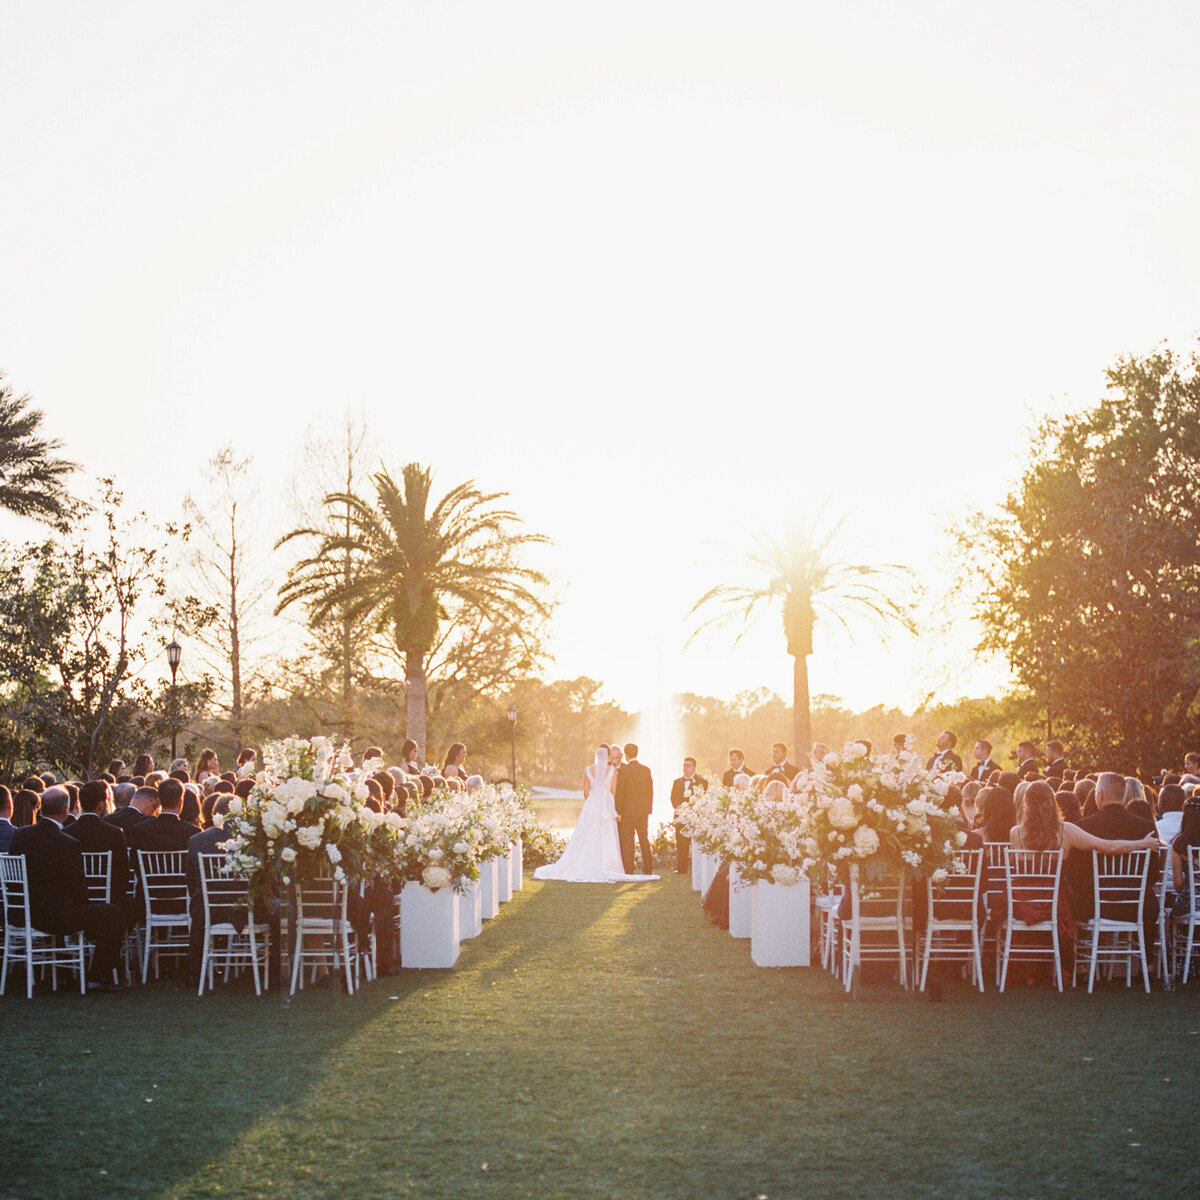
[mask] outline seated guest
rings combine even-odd
[[[485,781],[481,775],[475,774],[467,778],[464,785],[465,791],[469,794],[477,793],[483,789]]]
[[[134,789],[125,806],[119,807],[104,819],[115,825],[125,833],[128,842],[131,829],[136,825],[155,816],[160,808],[157,789],[143,787],[139,789]],[[126,788],[132,788],[133,784],[117,784],[117,791]]]
[[[202,784],[208,775],[218,775],[220,770],[216,752],[210,748],[206,748],[201,751],[194,774],[195,781]]]
[[[1002,772],[997,782],[994,786],[999,786],[1008,792],[1010,796],[1015,794],[1016,787],[1022,778],[1016,772]]]
[[[240,798],[244,799],[248,798],[256,785],[256,780],[248,778],[243,778],[235,785],[233,794]]]
[[[200,875],[199,855],[224,851],[225,843],[234,835],[223,830],[224,820],[228,813],[232,796],[227,793],[214,794],[213,825],[203,831],[193,833],[186,846],[187,854],[185,865],[189,896],[189,913],[191,920],[189,932],[188,969],[189,985],[198,988],[205,931]],[[221,919],[231,919],[223,914]]]
[[[122,910],[115,903],[89,902],[80,843],[62,830],[68,801],[66,793],[55,790],[42,801],[42,819],[35,825],[19,829],[12,840],[9,853],[25,857],[30,899],[30,921],[34,928],[47,934],[68,935],[82,931],[95,946],[87,981],[87,990],[103,992],[125,990],[114,982],[125,925]]]
[[[368,792],[368,799],[364,802],[372,811],[381,813],[384,811],[383,804],[383,791],[378,781],[369,776],[364,782]]]
[[[383,759],[383,752],[381,748],[377,746],[370,746],[364,751],[362,761],[364,768],[367,763]]]
[[[1148,800],[1142,799],[1136,799],[1125,804],[1126,811],[1149,821],[1153,822],[1153,810],[1151,805]]]
[[[127,834],[131,852],[140,850],[159,851],[186,850],[190,839],[197,831],[196,827],[181,821],[181,811],[183,800],[183,787],[178,781],[166,779],[157,788],[157,797],[161,810],[158,816],[135,824]]]
[[[151,755],[147,753],[141,753],[137,758],[133,767],[133,772],[134,776],[141,776],[145,777],[155,770],[154,761]]]
[[[1171,916],[1187,917],[1191,909],[1191,900],[1188,868],[1189,848],[1200,844],[1200,799],[1189,799],[1184,804],[1179,831],[1171,843],[1171,882],[1177,897]]]
[[[996,843],[1004,843],[1009,840],[1011,829],[1016,820],[1016,811],[1012,795],[1004,787],[991,787],[983,790],[979,798],[979,821],[976,828],[983,836],[985,842]]]
[[[1082,815],[1081,806],[1078,798],[1073,791],[1061,790],[1055,793],[1055,802],[1059,812],[1060,818],[1064,823],[1078,824]]]
[[[13,797],[8,787],[0,785],[0,853],[7,853],[12,839],[18,827],[12,823],[13,809]]]
[[[176,758],[171,761],[168,770],[168,777],[176,777],[176,772],[181,772],[188,777],[180,782],[187,782],[190,778],[188,762],[185,758]]]
[[[107,768],[107,773],[111,775],[118,780],[120,776],[128,773],[126,765],[124,761],[120,759],[111,760]]]
[[[68,827],[80,815],[79,800],[79,785],[75,783],[69,782],[61,785],[67,791],[69,798],[69,805],[68,810],[69,818],[67,823]]]
[[[1089,801],[1093,795],[1095,787],[1094,781],[1086,777],[1077,780],[1073,786],[1073,790],[1080,801],[1081,809],[1086,810]],[[1094,803],[1091,811],[1095,811]]]
[[[235,774],[240,778],[254,775],[257,769],[257,750],[247,747],[238,752]]]
[[[169,771],[168,777],[176,780],[185,785],[191,782],[189,772],[185,769]]]
[[[961,809],[966,829],[974,829],[978,814],[977,800],[984,786],[977,780],[973,779],[966,782],[961,789],[962,799]]]
[[[386,770],[380,770],[375,772],[371,777],[381,790],[381,803],[384,811],[391,811],[394,807],[393,797],[396,787],[396,781],[393,775]]]
[[[111,852],[110,877],[110,900],[121,908],[129,916],[129,866],[126,836],[120,828],[103,819],[111,807],[111,792],[108,784],[97,780],[84,784],[80,790],[81,816],[65,831],[79,842],[84,852]]]
[[[22,787],[13,795],[13,824],[18,827],[22,827],[34,824],[40,805],[40,793]]]
[[[40,795],[44,791],[47,786],[40,775],[32,774],[22,783],[22,789],[33,791]]]
[[[1157,834],[1153,821],[1130,813],[1124,808],[1125,777],[1115,772],[1104,772],[1098,779],[1094,795],[1098,810],[1093,815],[1084,816],[1077,828],[1097,839],[1139,843],[1125,847],[1131,849],[1158,846]],[[1094,908],[1092,857],[1085,849],[1100,848],[1067,846],[1071,851],[1066,857],[1063,874],[1076,919],[1091,920]],[[1154,948],[1159,907],[1157,895],[1157,885],[1160,875],[1158,855],[1151,856],[1144,910],[1144,930],[1148,954]]]
[[[426,800],[431,796],[434,790],[434,781],[432,777],[428,775],[422,774],[417,779],[421,789],[421,799]]]
[[[180,815],[180,819],[186,824],[193,826],[195,831],[199,831],[202,827],[202,814],[198,793],[193,791],[191,787],[184,785]]]
[[[1123,795],[1123,803],[1127,809],[1131,802],[1139,800],[1146,801],[1147,797],[1144,785],[1136,777],[1130,776],[1125,778],[1125,785]]]
[[[1169,844],[1180,830],[1185,799],[1184,789],[1177,784],[1165,784],[1161,790],[1158,798],[1156,823],[1161,840]]]
[[[1185,755],[1183,773],[1200,777],[1200,753],[1196,752],[1190,752]]]

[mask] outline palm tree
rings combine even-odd
[[[399,485],[384,468],[371,477],[377,493],[373,504],[350,491],[327,494],[324,503],[344,521],[343,531],[309,528],[292,530],[278,544],[300,537],[316,537],[317,550],[293,566],[280,592],[279,612],[293,602],[305,602],[313,622],[334,616],[349,621],[368,619],[389,636],[404,662],[408,735],[425,751],[427,702],[426,663],[442,622],[448,619],[446,604],[478,614],[490,621],[517,626],[549,615],[549,606],[539,593],[548,584],[543,574],[517,564],[513,552],[524,546],[549,541],[544,536],[516,531],[521,522],[515,513],[495,506],[507,493],[483,494],[471,480],[456,486],[435,502],[431,500],[432,470],[412,462],[404,467]],[[346,570],[347,555],[354,556],[354,570]]]
[[[813,649],[813,631],[819,619],[835,622],[850,634],[850,620],[863,617],[885,636],[891,623],[913,631],[910,603],[894,594],[909,585],[908,570],[896,564],[871,564],[846,562],[841,544],[845,519],[827,523],[821,510],[796,522],[783,541],[761,534],[739,565],[751,576],[747,583],[721,583],[706,591],[689,612],[689,618],[706,609],[713,614],[696,627],[691,638],[708,628],[741,619],[741,628],[733,642],[736,646],[761,608],[778,606],[782,617],[788,653],[793,657],[794,710],[793,735],[798,758],[808,753],[812,744],[810,704],[807,660]]]
[[[75,464],[55,456],[62,443],[39,436],[44,413],[30,407],[31,399],[28,395],[17,395],[0,374],[0,507],[19,515],[47,521],[60,527],[64,526],[72,510],[72,503],[63,482],[75,469]]]

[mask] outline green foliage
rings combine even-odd
[[[45,439],[40,433],[44,413],[32,407],[29,395],[17,395],[0,374],[0,507],[18,515],[46,521],[64,530],[79,508],[66,491],[66,479],[75,469],[75,464],[56,456],[62,442]]]
[[[1146,357],[1122,359],[1108,371],[1108,398],[1094,408],[1047,423],[1018,485],[996,511],[976,514],[959,533],[971,569],[961,585],[976,597],[975,614],[982,628],[980,650],[1004,654],[1023,688],[1038,698],[1054,731],[1083,746],[1096,765],[1147,772],[1180,758],[1197,736],[1200,683],[1200,538],[1200,358],[1163,349]]]

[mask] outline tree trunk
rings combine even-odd
[[[427,762],[426,730],[427,681],[423,654],[406,654],[405,660],[406,704],[406,736],[416,742],[418,747],[418,763]]]
[[[794,707],[793,712],[794,762],[802,766],[806,764],[812,748],[811,721],[807,655],[797,653],[794,657]]]

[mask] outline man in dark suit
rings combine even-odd
[[[734,748],[728,752],[729,769],[722,775],[722,782],[725,787],[732,787],[734,779],[740,774],[753,775],[752,771],[745,763],[745,757],[742,750]]]
[[[946,730],[941,733],[937,742],[937,752],[928,759],[925,770],[932,772],[935,776],[951,772],[962,772],[962,760],[954,751],[957,741],[957,736],[952,731]]]
[[[648,824],[653,802],[653,785],[651,771],[637,760],[638,748],[637,744],[629,743],[624,746],[625,763],[618,776],[614,802],[618,813],[618,831],[625,874],[634,874],[635,855],[634,842],[635,833],[640,842],[644,874],[653,874],[653,861],[648,830]]]
[[[793,779],[799,772],[799,768],[787,761],[787,746],[783,743],[773,743],[771,750],[772,765],[767,770],[764,777],[765,781],[779,780],[789,785]]]
[[[976,761],[971,770],[969,778],[981,782],[986,781],[993,771],[1002,771],[1000,765],[992,760],[991,753],[993,748],[991,743],[985,739],[981,739],[976,742],[973,753]]]
[[[688,756],[683,761],[683,775],[672,783],[671,804],[675,811],[686,801],[690,799],[695,791],[707,790],[707,780],[697,774],[697,764],[695,758]],[[674,827],[676,848],[677,873],[685,873],[689,870],[690,850],[690,839],[683,834],[676,822]]]
[[[81,785],[79,798],[82,815],[65,831],[79,842],[84,852],[111,852],[110,900],[121,907],[127,918],[132,916],[128,892],[129,872],[127,841],[121,829],[103,820],[111,802],[109,785],[98,779]]]
[[[1028,741],[1022,741],[1017,748],[1018,767],[1017,772],[1019,778],[1025,778],[1028,773],[1037,771],[1036,752],[1034,744]]]
[[[177,780],[167,779],[158,784],[156,796],[161,808],[158,816],[137,823],[127,835],[130,851],[144,850],[161,851],[187,850],[190,838],[198,831],[194,826],[183,822],[180,818],[184,787]],[[139,789],[135,801],[147,790]]]
[[[1048,763],[1045,773],[1047,778],[1061,780],[1068,767],[1064,755],[1064,749],[1062,743],[1056,740],[1047,742],[1047,755]]]
[[[124,917],[118,905],[88,901],[80,843],[63,831],[69,800],[65,792],[53,791],[43,800],[40,819],[37,824],[19,829],[11,842],[9,853],[25,857],[29,885],[31,925],[47,934],[66,935],[82,931],[95,946],[87,983],[88,991],[105,992],[125,990],[113,981],[124,931]]]
[[[1110,840],[1139,840],[1157,831],[1153,821],[1128,812],[1123,806],[1125,776],[1114,772],[1103,772],[1098,779],[1095,793],[1097,812],[1079,821],[1079,827],[1097,837]],[[1091,920],[1094,911],[1092,852],[1072,850],[1067,855],[1064,872],[1073,916],[1079,920]],[[1157,855],[1151,855],[1143,915],[1143,927],[1147,957],[1151,958],[1155,943],[1159,907],[1156,888],[1161,874]]]
[[[17,831],[17,827],[12,824],[13,806],[12,794],[7,787],[0,785],[0,853],[8,853],[11,842]]]
[[[118,803],[115,811],[102,818],[107,822],[116,826],[125,834],[127,840],[133,826],[156,815],[159,808],[158,792],[152,788],[137,789],[131,783],[117,784],[114,800],[125,789],[129,789],[123,805]]]

